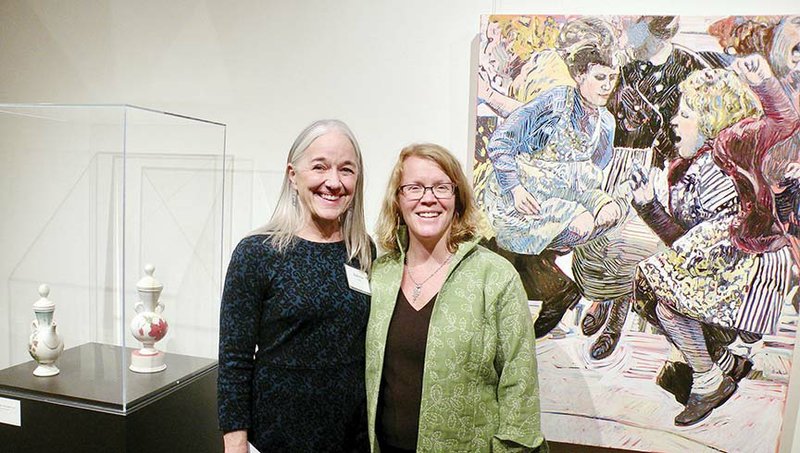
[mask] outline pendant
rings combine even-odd
[[[413,290],[412,292],[412,296],[413,302],[415,302],[419,296],[421,292],[421,286],[417,285],[415,285]]]

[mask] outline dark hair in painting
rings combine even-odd
[[[603,49],[590,45],[576,51],[567,57],[566,62],[569,73],[573,79],[588,72],[590,65],[598,65],[610,67],[616,67],[617,65],[615,53],[608,49]]]
[[[670,40],[678,33],[679,23],[677,16],[642,16],[639,20],[647,23],[648,29],[653,36],[662,40]]]
[[[619,66],[618,55],[618,42],[613,27],[605,20],[595,17],[580,17],[569,21],[564,24],[557,39],[556,46],[559,53],[565,61],[570,75],[573,79],[587,72],[590,65],[594,64],[611,67]]]

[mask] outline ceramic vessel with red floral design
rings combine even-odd
[[[155,347],[155,343],[163,339],[168,330],[168,325],[162,314],[164,306],[159,300],[163,287],[153,276],[155,267],[148,263],[145,267],[146,276],[141,279],[137,285],[140,301],[135,306],[136,315],[131,322],[130,326],[132,335],[144,346],[133,353],[130,369],[137,372],[147,373],[161,371],[167,367],[164,363],[163,352],[158,351]]]
[[[134,318],[131,323],[131,330],[135,338],[139,341],[143,343],[143,347],[140,351],[143,355],[154,354],[158,351],[154,347],[155,343],[163,339],[167,332],[168,325],[165,319],[160,315],[160,311],[163,310],[163,304],[159,304],[154,307],[154,311],[147,311],[147,307],[142,309]],[[140,302],[137,307],[141,304]]]

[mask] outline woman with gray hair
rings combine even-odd
[[[357,280],[365,280],[375,252],[365,228],[363,209],[363,164],[358,144],[350,129],[340,120],[324,120],[313,123],[300,133],[289,151],[280,197],[270,222],[243,239],[235,249],[227,273],[221,307],[218,396],[220,428],[224,431],[225,452],[248,452],[248,441],[261,451],[361,451],[367,449],[364,377],[364,351],[365,331],[369,313],[369,297],[361,292]]]

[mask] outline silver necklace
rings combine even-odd
[[[414,278],[410,271],[410,267],[408,264],[408,258],[405,259],[405,263],[408,268],[407,272],[409,277],[412,281],[414,287],[412,291],[412,302],[416,302],[421,292],[422,286],[441,270],[441,269],[451,261],[453,254],[450,254],[444,262],[432,273],[424,280],[418,283]]]

